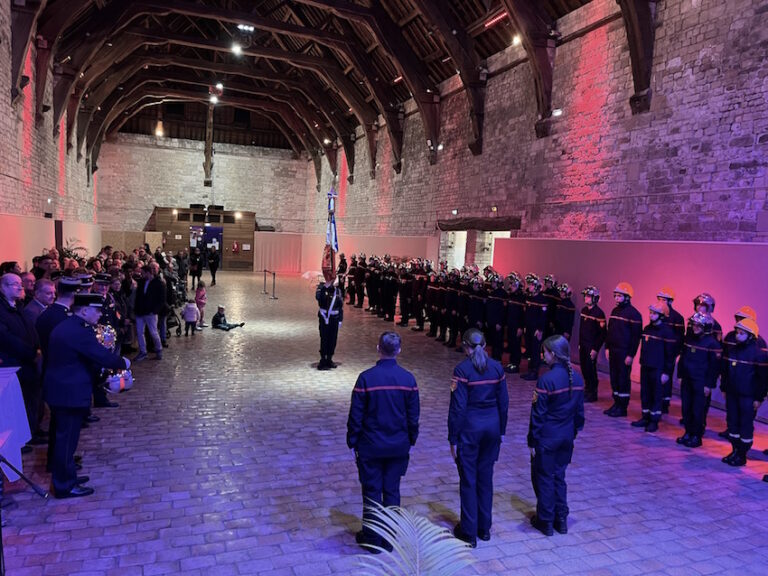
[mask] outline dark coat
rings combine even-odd
[[[161,314],[166,305],[166,288],[165,284],[161,278],[157,276],[148,281],[144,279],[140,282],[136,290],[134,309],[136,316],[144,316],[152,314]]]
[[[45,310],[40,316],[36,322],[35,326],[44,360],[44,363],[48,356],[49,340],[53,329],[71,315],[69,308],[57,302],[55,302]]]
[[[584,385],[581,377],[576,371],[571,372],[573,380],[569,392],[569,371],[565,365],[557,363],[546,373],[541,376],[536,385],[530,419],[528,438],[528,447],[538,448],[543,443],[551,442],[556,444],[563,440],[573,440],[584,425]]]
[[[12,307],[4,297],[0,294],[0,365],[4,367],[19,366],[23,372],[30,370],[34,371],[34,362],[37,354],[38,340],[34,327],[24,317],[19,307]]]
[[[451,387],[451,395],[448,419],[448,440],[451,445],[456,445],[460,443],[463,433],[478,425],[471,420],[484,417],[476,412],[487,409],[496,411],[494,418],[498,418],[499,435],[503,436],[506,432],[509,400],[505,374],[501,364],[488,357],[486,368],[482,374],[477,371],[469,358],[465,358],[454,370]]]
[[[607,331],[606,348],[612,353],[622,353],[626,355],[634,357],[638,349],[642,332],[642,317],[639,311],[630,304],[626,303],[614,308],[609,319]]]

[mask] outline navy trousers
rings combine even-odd
[[[661,419],[664,387],[661,381],[661,377],[662,373],[660,369],[646,366],[641,366],[641,405],[643,415],[651,420],[657,422]]]
[[[596,398],[598,393],[598,388],[597,359],[592,360],[591,355],[591,347],[585,347],[579,346],[580,366],[585,385],[585,399]]]
[[[753,438],[755,413],[753,405],[753,398],[750,396],[742,396],[735,393],[726,393],[726,406],[727,412],[726,417],[730,439],[734,440],[739,439],[746,444],[751,445]]]
[[[688,378],[683,378],[681,384],[681,398],[683,422],[686,434],[699,437],[703,436],[705,430],[706,414],[708,407],[708,398],[704,393],[704,383],[695,381]]]
[[[363,520],[369,520],[373,519],[370,512],[369,504],[373,502],[387,506],[400,506],[400,479],[406,472],[409,460],[408,454],[400,457],[386,458],[374,458],[358,457],[357,462],[359,478],[362,487],[363,505]],[[370,539],[376,539],[376,533],[364,527],[364,532]]]
[[[630,398],[631,386],[630,373],[631,375],[631,366],[625,365],[625,358],[628,355],[626,351],[618,350],[611,350],[609,353],[609,363],[610,381],[613,393],[614,401],[620,406],[624,408],[628,406]]]
[[[319,318],[319,328],[321,344],[320,348],[321,358],[326,359],[331,359],[335,351],[337,341],[339,325],[338,316],[334,316],[330,316],[328,324],[326,324],[324,318]]]
[[[566,469],[571,460],[573,451],[573,439],[564,439],[562,440],[550,440],[537,447],[535,456],[532,460],[532,483],[537,499],[537,518],[543,522],[551,523],[557,518],[567,518],[569,510],[567,504],[567,486],[565,480]]]
[[[55,438],[52,467],[52,483],[56,493],[67,493],[76,486],[77,478],[77,471],[74,460],[74,456],[79,440],[83,419],[88,413],[89,408],[51,407],[51,411],[55,414]]]

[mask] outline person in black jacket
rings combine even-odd
[[[112,353],[99,343],[94,328],[101,316],[102,298],[95,294],[77,294],[73,306],[73,315],[64,320],[53,329],[49,343],[49,357],[47,361],[44,382],[45,399],[56,419],[56,435],[52,466],[52,483],[54,494],[57,498],[64,498],[86,496],[93,493],[93,488],[84,486],[89,477],[78,477],[74,458],[83,419],[89,410],[94,378],[98,377],[100,367],[121,370],[130,368],[130,361]]]
[[[212,328],[221,330],[225,331],[229,331],[235,328],[243,327],[245,324],[244,322],[236,323],[228,323],[226,317],[225,306],[221,305],[217,306],[217,311],[214,315],[212,319]]]
[[[606,340],[606,321],[604,312],[598,305],[600,294],[598,287],[589,285],[582,292],[585,304],[580,313],[579,338],[579,354],[581,371],[585,384],[585,402],[596,402],[598,398],[598,389],[597,358],[600,350]]]
[[[546,321],[544,333],[544,339],[556,333],[556,322],[557,308],[560,298],[559,289],[556,278],[553,274],[546,274],[543,280],[543,286],[542,295],[545,299],[547,303],[546,317]]]
[[[208,255],[208,266],[210,271],[211,277],[211,286],[216,286],[216,273],[219,267],[220,263],[220,255],[215,245],[210,248]]]
[[[486,299],[484,317],[485,315],[485,330],[491,345],[491,357],[495,360],[501,362],[503,353],[504,343],[504,327],[506,316],[506,303],[508,295],[502,286],[503,282],[502,278],[497,275],[493,275],[490,279],[491,292]]]
[[[569,511],[567,504],[567,488],[565,480],[566,469],[572,458],[575,437],[584,427],[584,385],[582,379],[573,369],[570,359],[570,347],[568,341],[560,335],[554,335],[544,341],[543,346],[544,361],[551,367],[538,381],[534,392],[527,440],[531,453],[533,487],[537,498],[536,514],[531,518],[531,525],[547,536],[552,536],[555,529],[562,534],[567,533],[567,518]]]
[[[512,373],[519,373],[522,354],[521,346],[523,334],[525,315],[525,306],[526,298],[522,286],[522,281],[520,277],[517,273],[513,272],[507,276],[505,280],[506,290],[509,295],[506,307],[507,344],[509,355],[509,361],[505,368],[505,372]]]
[[[692,331],[685,338],[678,367],[678,375],[681,380],[680,390],[681,396],[683,423],[685,427],[685,434],[677,439],[677,443],[692,448],[701,446],[704,433],[707,401],[716,385],[722,359],[722,347],[711,333],[712,321],[711,317],[697,312],[688,320]]]
[[[320,350],[321,358],[317,366],[317,370],[327,370],[338,367],[332,360],[335,351],[339,329],[343,321],[343,305],[344,299],[339,289],[332,279],[318,284],[316,291],[316,298],[319,307],[318,312],[320,340]]]
[[[354,253],[350,258],[350,262],[346,277],[347,281],[347,286],[346,293],[349,294],[349,299],[347,302],[348,305],[353,306],[355,305],[356,296],[355,283],[355,278],[357,267],[357,257]]]
[[[669,313],[668,305],[663,300],[659,300],[649,306],[649,324],[644,327],[642,335],[640,360],[641,370],[641,418],[631,423],[632,427],[644,427],[646,432],[657,432],[662,413],[663,395],[664,387],[671,378],[674,370],[677,341],[674,333],[665,320]]]
[[[460,479],[461,519],[454,529],[455,536],[475,547],[477,538],[485,541],[489,540],[492,520],[493,478],[493,467],[499,456],[501,441],[506,432],[509,399],[505,374],[501,364],[488,357],[485,351],[486,342],[482,332],[476,328],[471,328],[462,334],[462,343],[466,357],[454,370],[451,386],[451,395],[448,419],[448,438],[452,456],[457,464]]]
[[[570,343],[575,316],[575,306],[571,299],[572,293],[572,289],[566,282],[558,286],[559,299],[556,305],[555,324],[555,334],[563,335]]]
[[[189,274],[191,278],[191,289],[195,290],[195,282],[200,280],[202,275],[203,263],[201,252],[199,247],[197,247],[189,254]]]
[[[550,304],[550,300],[541,293],[541,284],[537,275],[529,273],[526,277],[526,289],[527,293],[525,315],[525,325],[526,353],[528,357],[528,372],[521,378],[530,381],[538,380],[538,373],[541,360],[541,345],[546,327],[546,322]]]
[[[675,298],[675,292],[669,287],[663,287],[657,294],[657,299],[667,304],[669,310],[669,314],[664,321],[672,330],[675,335],[676,342],[674,351],[676,359],[681,355],[686,330],[685,327],[685,320],[679,312],[673,308],[673,302]],[[671,400],[673,384],[672,378],[664,384],[662,411],[663,415],[668,413]]]
[[[727,422],[730,440],[733,450],[721,460],[732,466],[742,466],[746,464],[746,456],[753,443],[754,419],[758,409],[765,398],[768,381],[766,374],[768,363],[768,354],[758,345],[759,329],[757,323],[750,318],[746,318],[735,324],[735,344],[726,348],[723,355],[721,372],[722,372],[721,386],[726,397]]]
[[[355,283],[356,297],[357,303],[353,306],[356,308],[363,308],[366,283],[366,274],[368,273],[365,254],[361,253],[358,258],[358,265],[355,272]],[[371,305],[370,298],[369,298],[369,309]]]
[[[144,331],[147,327],[154,344],[154,349],[158,360],[162,359],[162,344],[158,329],[158,317],[166,307],[166,287],[159,275],[159,265],[154,262],[142,267],[142,280],[136,289],[135,302],[136,329],[139,348],[139,354],[135,357],[134,362],[139,362],[147,357],[147,349]]]
[[[418,436],[420,407],[418,387],[414,376],[397,364],[396,359],[401,350],[401,340],[399,334],[385,331],[380,337],[377,349],[380,357],[375,366],[358,375],[352,394],[347,426],[347,446],[354,451],[362,489],[364,526],[356,535],[357,543],[367,547],[392,547],[365,524],[365,520],[371,517],[370,503],[375,503],[387,506],[400,506],[400,480],[407,470],[410,447],[415,445]]]
[[[613,393],[614,404],[604,412],[607,416],[616,417],[626,417],[628,404],[630,400],[631,384],[630,376],[633,361],[639,347],[642,330],[642,317],[637,309],[632,306],[631,301],[634,291],[631,285],[625,282],[620,282],[614,290],[614,299],[617,306],[612,310],[607,329],[606,347],[609,357],[610,380]]]

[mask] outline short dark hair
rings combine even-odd
[[[386,356],[393,357],[400,353],[401,347],[401,339],[399,334],[391,331],[381,333],[378,344],[380,353]]]

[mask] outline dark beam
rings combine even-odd
[[[482,153],[483,141],[484,111],[487,79],[487,68],[485,62],[481,62],[475,50],[474,42],[472,38],[444,5],[438,5],[437,0],[412,0],[426,20],[437,28],[453,61],[459,72],[468,100],[472,138],[469,143],[469,147],[473,155],[478,155]]]
[[[630,98],[630,104],[633,115],[649,111],[652,97],[651,80],[654,52],[656,13],[656,0],[616,0],[620,7],[626,30],[634,83],[634,93]]]
[[[25,86],[29,83],[30,79],[22,74],[25,61],[37,20],[45,8],[47,0],[12,0],[11,5],[11,78],[12,82],[11,91],[12,102],[16,100]]]
[[[510,19],[520,35],[523,46],[527,53],[533,77],[537,101],[538,117],[535,127],[537,138],[545,137],[549,135],[551,127],[553,72],[556,46],[556,41],[559,36],[555,28],[555,22],[538,2],[531,2],[527,0],[502,0],[509,14]]]

